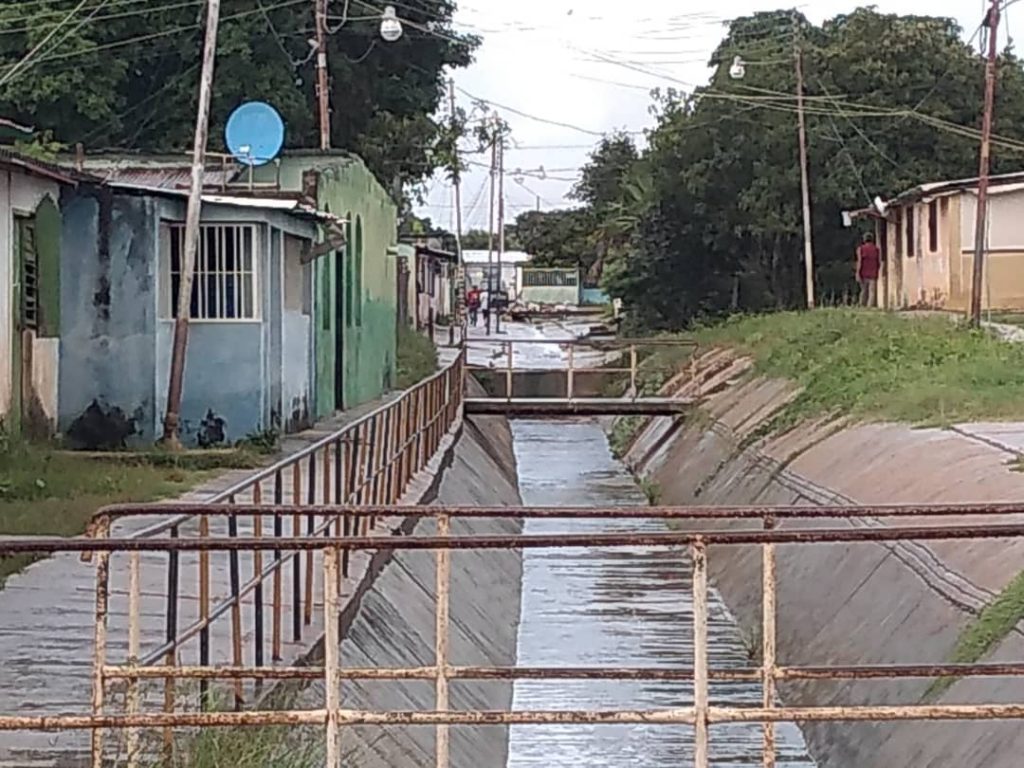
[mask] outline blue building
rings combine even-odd
[[[153,443],[162,433],[181,265],[187,193],[178,160],[176,170],[154,168],[144,172],[111,169],[94,182],[83,181],[62,191],[61,303],[58,427],[73,445],[100,449]],[[312,419],[315,388],[313,261],[324,248],[315,246],[341,222],[304,201],[300,195],[244,196],[226,193],[204,195],[200,247],[197,257],[181,416],[182,442],[187,445],[215,446],[268,430],[288,432],[306,427]],[[207,184],[217,183],[216,172],[208,175]]]

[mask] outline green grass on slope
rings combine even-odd
[[[758,373],[791,379],[804,389],[785,414],[791,421],[838,412],[864,418],[939,425],[968,420],[1024,418],[1024,346],[1000,341],[984,331],[970,330],[943,317],[909,317],[870,311],[842,310],[820,310],[808,312],[738,317],[695,333],[702,346],[729,345],[753,355]]]

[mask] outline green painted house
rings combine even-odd
[[[345,219],[343,240],[335,233],[324,231],[320,235],[323,242],[338,242],[338,247],[318,256],[314,262],[313,285],[315,329],[313,335],[313,358],[315,362],[315,414],[316,418],[375,399],[394,386],[396,367],[396,268],[397,208],[388,193],[358,157],[342,152],[299,152],[286,153],[277,164],[257,168],[253,183],[277,185],[283,191],[299,191],[319,209]]]

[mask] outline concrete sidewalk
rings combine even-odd
[[[9,578],[0,593],[0,670],[0,714],[33,716],[88,713],[91,699],[96,575],[94,565],[82,562],[77,554],[66,554],[42,560]],[[89,734],[85,732],[42,733],[36,732],[0,732],[0,767],[73,766],[88,764]],[[152,552],[141,557],[141,653],[160,647],[166,639],[165,616],[168,556]],[[110,664],[127,662],[127,578],[129,557],[115,554],[111,559],[111,574],[108,657]],[[382,399],[338,414],[301,433],[286,438],[275,461],[293,455],[398,396],[396,392]],[[292,567],[283,568],[283,658],[291,662],[303,657],[321,634],[316,609],[312,626],[305,627],[303,641],[292,643]],[[198,556],[184,553],[180,557],[180,603],[179,630],[198,620]],[[232,470],[184,494],[179,501],[207,503],[260,470]],[[229,572],[226,552],[211,555],[211,604],[229,597]],[[225,652],[230,646],[230,621],[225,618],[211,626],[211,661],[226,663]],[[243,601],[244,653],[250,664],[255,644],[253,598]],[[157,518],[127,521],[114,530],[119,536],[156,524]],[[251,554],[241,553],[239,558],[243,583],[251,578],[255,568]],[[183,650],[186,663],[198,663],[198,644],[194,639]],[[353,558],[352,576],[345,589],[355,583],[366,558]],[[270,663],[270,609],[265,611],[266,662]],[[290,472],[283,486],[285,504],[293,502]],[[273,498],[272,481],[266,481],[261,488],[265,502]],[[252,520],[238,523],[241,536],[252,531]],[[319,573],[316,569],[314,603],[319,604]],[[151,694],[162,700],[162,685],[153,684]],[[241,504],[252,500],[251,493],[236,498]],[[273,521],[266,519],[263,530],[272,531]],[[315,490],[322,495],[323,482]]]

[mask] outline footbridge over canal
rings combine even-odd
[[[813,766],[793,743],[793,725],[856,724],[1024,720],[1024,703],[981,697],[963,704],[892,700],[886,682],[1024,677],[1022,662],[936,664],[928,659],[830,664],[779,655],[780,603],[800,587],[798,567],[806,552],[837,561],[859,548],[971,544],[1024,537],[1023,505],[684,507],[564,503],[578,492],[556,479],[555,505],[501,506],[488,504],[430,505],[426,489],[467,422],[496,416],[473,416],[473,398],[464,398],[465,349],[444,370],[406,395],[204,504],[115,506],[98,512],[88,537],[76,539],[0,538],[0,555],[28,553],[86,561],[65,584],[54,583],[51,605],[90,605],[87,638],[66,634],[74,654],[50,657],[32,628],[3,622],[0,685],[0,765],[115,765],[189,764],[181,752],[202,743],[203,732],[258,734],[316,749],[315,765],[476,767],[489,741],[536,740],[552,766],[580,765],[581,743],[605,729],[662,729],[678,736],[663,752],[655,739],[640,738],[625,766]],[[573,620],[624,631],[629,622],[652,634],[608,645],[623,651],[658,642],[657,663],[590,655],[585,663],[571,661],[581,650],[550,599],[556,593],[563,606],[588,599],[578,590],[584,582],[635,611],[613,621],[596,605]],[[736,551],[761,565],[760,631],[742,642],[709,574],[716,560]],[[567,663],[525,663],[488,652],[491,635],[467,619],[466,605],[487,625],[526,626],[528,609],[545,611],[532,630]],[[525,585],[537,566],[553,577],[541,605],[523,595],[521,613],[474,599],[474,592],[499,584],[515,561]],[[519,696],[496,708],[490,686],[534,682],[562,691],[592,687],[601,697]],[[405,579],[404,611],[384,613],[371,594],[392,569]],[[575,755],[555,755],[548,728],[576,728]],[[630,575],[640,562],[664,573],[664,584],[644,588]],[[362,611],[376,616],[356,655],[351,636]],[[542,415],[573,416],[575,373],[558,410]],[[50,676],[48,689],[19,689],[19,675]],[[843,697],[852,682],[879,686],[877,696]],[[409,733],[402,752],[383,750],[384,736]],[[810,681],[831,683],[831,695],[809,700]],[[630,393],[605,398],[614,414],[622,403],[644,401]],[[476,399],[517,405],[516,391]],[[637,364],[618,366],[635,386]],[[650,416],[679,415],[650,402]],[[404,658],[390,651],[403,643],[416,649]],[[544,562],[526,566],[528,553],[543,553]],[[565,457],[568,464],[590,461],[581,452]],[[607,471],[600,469],[593,482],[608,484]],[[870,754],[848,765],[870,765]]]

